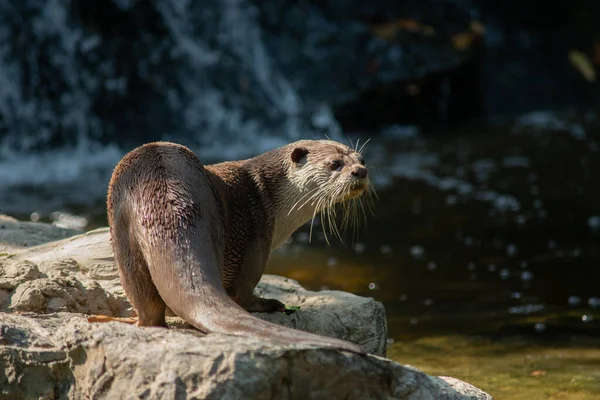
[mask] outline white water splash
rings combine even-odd
[[[581,140],[585,140],[587,136],[586,137],[585,129],[582,124],[569,121],[563,117],[560,117],[551,111],[535,111],[523,115],[517,119],[517,121],[513,129],[513,133],[521,133],[524,128],[532,128],[538,131],[566,131],[575,138]]]
[[[373,144],[369,147],[368,159],[377,160],[390,160],[375,166],[374,175],[374,182],[377,188],[381,189],[391,186],[396,176],[412,180],[422,181],[443,191],[454,191],[461,196],[491,203],[500,212],[517,211],[521,209],[521,205],[517,198],[509,194],[487,189],[482,189],[459,176],[441,176],[432,170],[440,164],[439,155],[425,150],[415,149],[405,153],[398,153],[394,155],[387,155],[385,145]],[[491,165],[488,160],[480,160],[473,163],[473,169],[480,172],[482,180],[490,171]],[[497,167],[494,162],[493,168]]]
[[[69,183],[103,170],[110,170],[119,161],[124,153],[115,146],[82,145],[75,148],[61,148],[56,150],[39,153],[26,154],[18,153],[5,153],[0,162],[0,187],[7,187],[15,185],[27,186],[52,185],[62,183]]]

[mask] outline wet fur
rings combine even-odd
[[[303,197],[325,185],[334,187],[356,181],[349,172],[358,165],[360,155],[346,146],[332,141],[300,141],[249,159],[206,166],[186,147],[172,143],[160,142],[144,145],[127,154],[116,167],[109,186],[107,205],[113,247],[123,287],[137,312],[140,326],[166,326],[164,316],[166,304],[178,315],[201,331],[258,337],[281,342],[299,342],[363,353],[360,347],[351,343],[304,332],[263,321],[251,315],[247,311],[272,311],[283,305],[276,300],[258,298],[252,294],[264,271],[270,252],[282,243],[299,227],[311,218],[322,205],[308,199],[299,205]],[[343,160],[343,168],[333,172],[326,167],[333,158]],[[339,202],[348,194],[341,192]]]

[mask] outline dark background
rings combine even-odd
[[[581,60],[570,62],[569,51],[579,51],[594,70],[600,61],[600,2],[593,0],[542,3],[532,0],[410,0],[406,1],[298,0],[197,1],[186,4],[176,0],[101,0],[5,1],[0,2],[0,140],[5,148],[17,151],[46,149],[88,141],[114,143],[126,148],[151,140],[174,138],[187,144],[229,143],[251,133],[286,138],[347,132],[373,132],[388,124],[415,124],[430,133],[476,121],[492,121],[538,109],[556,110],[598,106],[598,82],[583,76]],[[324,106],[335,119],[324,120],[314,117]]]

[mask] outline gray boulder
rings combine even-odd
[[[492,397],[468,384],[451,378],[436,378],[384,358],[387,334],[385,312],[382,304],[371,299],[337,291],[309,292],[292,280],[274,276],[264,276],[257,289],[258,294],[279,299],[286,304],[302,306],[300,310],[289,316],[281,314],[255,314],[260,318],[299,329],[352,341],[361,345],[372,355],[364,356],[292,343],[285,345],[275,344],[251,338],[215,334],[203,335],[175,316],[168,318],[169,327],[179,329],[141,328],[120,322],[98,323],[95,315],[126,318],[133,315],[131,306],[123,292],[105,228],[59,240],[54,239],[75,233],[48,226],[41,228],[32,244],[43,242],[39,233],[47,229],[50,242],[31,247],[23,232],[32,228],[30,224],[11,221],[4,228],[7,237],[20,237],[18,243],[0,244],[5,251],[0,257],[0,371],[0,399],[63,398],[207,398],[230,399],[296,398],[407,399],[488,399]]]

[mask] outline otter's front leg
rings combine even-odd
[[[248,312],[265,312],[269,313],[274,312],[286,312],[286,306],[278,300],[259,297],[254,294],[254,289],[255,285],[250,284],[247,280],[242,282],[237,281],[231,282],[224,282],[225,290],[232,299]]]
[[[230,296],[248,312],[266,312],[264,313],[283,312],[289,315],[290,310],[286,305],[277,299],[263,298],[254,294],[253,288],[245,287],[238,287],[237,295]]]
[[[264,312],[268,313],[277,312],[285,312],[287,307],[283,303],[278,300],[265,298],[260,297],[253,294],[251,302],[247,307],[245,307],[247,311],[252,312]]]
[[[229,296],[248,312],[263,312],[267,313],[280,312],[291,314],[297,309],[293,307],[289,308],[279,300],[260,297],[254,294],[254,290],[261,278],[267,262],[269,252],[267,244],[255,243],[247,247],[242,265],[227,262],[227,256],[224,266],[223,281],[223,285]]]

